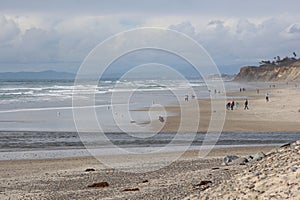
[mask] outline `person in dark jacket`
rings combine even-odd
[[[234,99],[231,103],[231,109],[232,111],[235,105]]]
[[[247,110],[249,109],[248,104],[248,100],[246,98],[244,105],[244,110],[248,109]]]

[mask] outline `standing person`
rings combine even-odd
[[[246,98],[244,105],[244,110],[248,109],[247,110],[249,109],[248,104],[248,100]]]
[[[266,102],[269,102],[269,95],[270,94],[266,93]]]
[[[231,102],[228,102],[226,105],[227,110],[230,110],[231,106]]]
[[[231,103],[231,109],[232,111],[235,105],[234,99]]]
[[[185,101],[188,101],[189,100],[189,96],[187,95],[185,95]]]

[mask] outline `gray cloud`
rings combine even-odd
[[[258,23],[254,23],[247,19],[240,19],[235,23],[230,25],[226,25],[226,21],[218,20],[209,21],[206,28],[198,31],[199,32],[193,32],[194,28],[192,24],[186,22],[170,26],[171,28],[189,35],[194,38],[207,49],[210,54],[220,67],[225,66],[240,66],[248,64],[257,64],[260,59],[272,59],[274,55],[289,56],[293,51],[300,52],[300,41],[296,39],[294,35],[300,36],[299,28],[299,24],[290,25],[289,22],[280,19],[272,18]],[[222,71],[227,71],[224,67]]]
[[[145,0],[129,0],[131,1],[117,0],[110,1],[102,0],[88,0],[84,1],[80,0],[65,0],[61,1],[57,0],[47,0],[43,1],[33,0],[9,0],[11,1],[4,0],[0,0],[1,6],[0,10],[3,12],[18,12],[20,13],[25,12],[52,13],[75,14],[99,14],[103,15],[108,14],[116,14],[134,13],[154,15],[160,14],[165,15],[166,13],[170,15],[193,14],[215,16],[226,16],[231,17],[235,16],[244,17],[270,16],[274,15],[278,15],[278,13],[298,13],[299,1],[295,0],[283,1],[279,0],[265,1],[259,1],[257,0],[248,2],[237,0],[212,0],[208,1],[190,0],[183,1],[181,0],[155,0],[151,1]]]
[[[129,2],[121,0],[107,1],[92,0],[88,1],[72,0],[57,1],[59,0],[47,1],[26,0],[20,1],[0,1],[1,5],[0,10],[1,14],[0,19],[0,71],[25,70],[39,70],[53,68],[63,70],[75,71],[88,53],[99,43],[108,37],[118,32],[146,25],[167,27],[185,33],[193,38],[206,48],[216,62],[221,66],[235,66],[232,71],[237,70],[239,66],[246,64],[253,64],[262,59],[268,59],[276,55],[284,56],[289,53],[295,51],[300,53],[300,16],[298,9],[300,2],[295,0],[285,1],[275,0],[271,2],[259,1],[244,2],[239,0],[222,1],[218,0],[206,1],[189,0],[185,1],[178,0],[172,1],[157,1],[135,0]],[[35,63],[49,63],[39,65]],[[6,67],[10,65],[19,67]],[[224,67],[223,71],[230,69]]]
[[[3,16],[0,16],[0,25],[1,29],[0,34],[0,42],[3,46],[3,44],[12,42],[17,37],[20,32],[20,30],[18,26],[15,22],[16,21],[10,20],[8,19]]]

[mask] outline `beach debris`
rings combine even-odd
[[[202,181],[198,184],[194,186],[201,186],[206,185],[212,183],[212,181],[209,181],[206,180]]]
[[[224,157],[222,165],[227,165],[233,161],[234,160],[238,159],[239,157],[240,156],[232,155],[228,155]]]
[[[213,167],[212,170],[217,170],[221,168],[218,167]]]
[[[91,172],[96,171],[96,170],[92,168],[88,168],[84,171],[87,172]]]
[[[212,181],[211,181],[206,180],[202,181],[198,184],[192,186],[196,189],[200,189],[198,190],[203,191],[209,188],[212,183]]]
[[[146,180],[143,180],[142,183],[148,183],[150,181]]]
[[[128,191],[139,191],[139,188],[129,188],[127,189],[122,190],[125,192]]]
[[[109,186],[108,182],[101,182],[97,183],[94,183],[90,185],[88,185],[88,187],[95,188],[101,188],[108,187]]]

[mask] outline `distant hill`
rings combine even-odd
[[[241,68],[239,73],[238,74],[234,79],[234,81],[300,81],[300,59],[292,58],[286,58],[288,57],[284,58],[284,59],[271,62],[269,61],[262,61],[260,66],[246,66]]]
[[[51,70],[47,70],[49,71],[33,72],[8,72],[0,73],[0,80],[61,80],[65,79],[67,80],[71,80],[75,79],[75,74],[66,72],[59,72]]]

